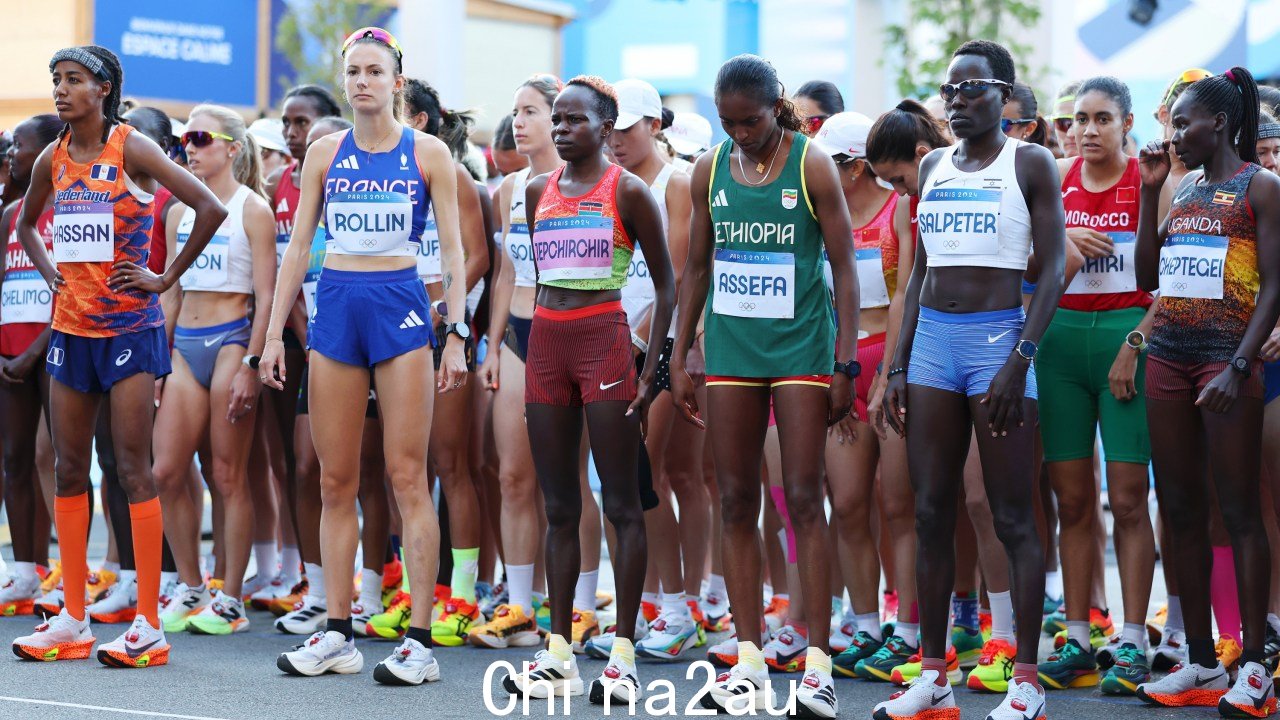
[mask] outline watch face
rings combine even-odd
[[[469,339],[471,334],[469,326],[464,323],[456,323],[453,327],[453,331],[464,340]]]

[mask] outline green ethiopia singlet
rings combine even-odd
[[[715,147],[709,193],[711,219],[715,235],[714,262],[705,320],[705,355],[707,375],[762,378],[832,374],[835,336],[831,299],[823,281],[823,235],[809,200],[802,166],[810,140],[796,132],[779,178],[758,188],[734,181],[730,171],[732,142],[726,141]]]

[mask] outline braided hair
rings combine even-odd
[[[751,96],[761,103],[772,107],[780,105],[777,121],[782,128],[796,132],[803,132],[803,124],[794,105],[785,95],[785,90],[773,65],[763,58],[752,54],[740,54],[725,62],[718,72],[715,83],[715,97],[733,93],[743,93]]]
[[[1256,147],[1259,125],[1260,112],[1258,86],[1250,72],[1242,67],[1235,67],[1223,74],[1202,79],[1190,85],[1184,93],[1184,98],[1213,114],[1223,113],[1226,117],[1228,137],[1234,140],[1235,149],[1243,161],[1256,163],[1258,159]]]
[[[475,121],[474,117],[467,111],[450,111],[444,107],[438,93],[430,84],[415,78],[409,78],[406,82],[404,93],[407,115],[412,116],[422,113],[427,114],[427,124],[425,132],[442,140],[450,150],[456,160],[462,160],[467,154],[467,141]]]
[[[102,142],[107,143],[114,125],[126,123],[121,112],[122,101],[123,69],[118,57],[109,49],[94,44],[62,49],[56,53],[50,63],[50,72],[61,60],[71,60],[83,64],[77,56],[92,63],[96,58],[97,69],[84,65],[99,83],[106,82],[110,83],[110,91],[103,104],[104,124]],[[70,128],[69,124],[64,126],[58,137],[66,135]]]
[[[618,108],[617,94],[613,86],[599,76],[589,75],[579,75],[569,80],[565,85],[566,89],[571,86],[579,86],[591,90],[597,100],[595,110],[601,119],[616,121],[619,113]]]

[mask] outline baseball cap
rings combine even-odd
[[[688,156],[695,156],[707,151],[710,147],[712,138],[712,129],[709,121],[696,113],[688,112],[676,112],[674,117],[672,125],[664,131],[664,135],[678,154]]]
[[[288,154],[288,149],[283,136],[283,126],[280,120],[269,118],[261,118],[256,120],[249,126],[248,131],[255,139],[260,147],[266,149]]]
[[[186,131],[186,125],[184,122],[170,116],[171,126],[171,135],[179,140]]]
[[[624,79],[613,85],[618,99],[619,115],[615,125],[617,129],[626,130],[644,117],[662,118],[662,103],[657,90],[649,83],[636,79]]]
[[[859,158],[865,157],[868,136],[873,122],[869,117],[857,112],[844,112],[833,115],[826,120],[814,140],[819,147],[831,157],[842,154]]]

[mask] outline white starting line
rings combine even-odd
[[[223,718],[215,718],[203,716],[185,715],[163,712],[148,711],[64,702],[7,696],[0,696],[0,701],[80,709],[139,716],[171,718],[177,718],[181,720],[227,720]]]

